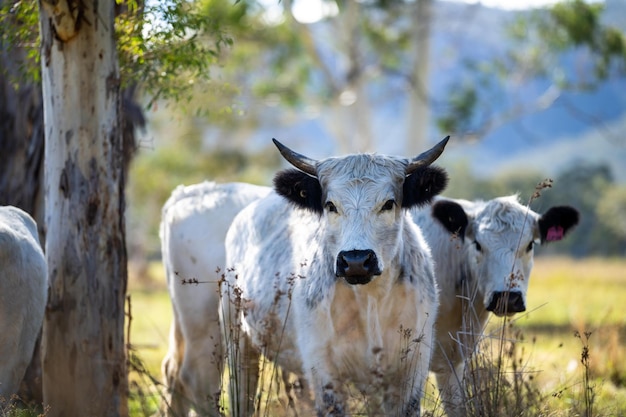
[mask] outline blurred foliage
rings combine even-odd
[[[146,252],[154,256],[160,251],[158,231],[162,207],[174,189],[180,185],[188,185],[205,181],[229,182],[238,181],[266,185],[271,182],[271,172],[276,171],[281,161],[279,153],[272,147],[252,153],[233,148],[210,151],[203,148],[202,143],[198,140],[197,131],[183,134],[150,152],[142,152],[134,160],[131,167],[127,191],[129,204],[127,210],[127,228],[129,232],[127,239],[132,255],[142,255]]]
[[[18,74],[19,72],[20,76],[14,75],[6,72],[5,69],[0,67],[0,72],[11,77],[11,81],[15,89],[25,79],[38,81],[40,77],[39,58],[39,29],[38,6],[36,1],[24,1],[0,1],[0,50],[6,51],[5,53],[10,56],[25,56],[24,62],[20,62]],[[25,54],[13,54],[12,50],[23,50]]]
[[[615,186],[608,189],[601,200],[598,203],[596,213],[599,220],[606,229],[621,239],[626,239],[626,186]]]
[[[175,0],[141,3],[135,0],[126,0],[117,4],[125,5],[116,16],[116,34],[123,85],[139,85],[150,99],[148,107],[161,99],[179,102],[189,101],[196,83],[205,84],[211,79],[210,67],[217,64],[225,48],[232,46],[232,39],[227,32],[234,21],[221,14],[206,14],[200,3],[183,0]],[[234,13],[245,7],[244,3],[232,8]]]
[[[453,84],[449,89],[449,101],[443,114],[437,121],[439,127],[450,131],[481,136],[493,123],[496,115],[505,120],[546,107],[563,91],[588,91],[598,87],[600,83],[613,76],[626,77],[626,33],[602,22],[603,3],[586,2],[582,0],[562,1],[547,10],[540,9],[527,13],[519,13],[519,17],[508,26],[508,35],[513,46],[502,52],[500,58],[487,62],[467,61],[466,66],[469,74],[463,89]],[[494,96],[501,97],[507,88],[515,88],[524,80],[541,80],[548,83],[547,93],[535,102],[509,107],[500,100],[494,100]],[[584,57],[582,66],[568,78],[564,69],[571,57],[576,55]]]
[[[189,100],[194,83],[210,81],[210,67],[216,64],[224,48],[232,45],[232,40],[226,33],[227,26],[233,23],[233,19],[225,19],[223,15],[207,15],[199,3],[185,0],[152,1],[147,3],[137,0],[119,0],[116,4],[115,33],[117,40],[122,87],[138,84],[153,104],[158,99],[179,101]],[[36,1],[30,0],[16,1],[5,1],[0,3],[0,41],[9,48],[19,48],[25,51],[28,58],[24,63],[20,79],[15,80],[16,84],[40,80],[38,6]],[[235,13],[246,6],[242,1],[239,6],[231,7]]]

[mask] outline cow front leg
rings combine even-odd
[[[346,415],[345,397],[341,383],[329,372],[318,364],[318,366],[310,368],[311,371],[308,377],[314,388],[315,403],[316,413],[318,417],[342,417]]]
[[[428,376],[431,353],[432,340],[430,336],[426,334],[422,334],[415,338],[411,338],[410,343],[405,349],[401,358],[395,384],[393,380],[389,381],[388,388],[385,398],[385,409],[386,415],[390,415],[408,417],[419,417],[421,410],[421,402],[424,392],[424,388]]]
[[[345,416],[345,403],[342,392],[338,389],[339,385],[337,383],[329,382],[322,385],[316,391],[316,399],[315,399],[317,415],[319,417],[341,417]]]
[[[423,394],[424,379],[420,378],[413,378],[408,380],[405,384],[394,384],[389,387],[384,397],[384,415],[408,417],[419,417],[421,412],[421,401]]]
[[[439,388],[441,399],[446,415],[450,417],[461,417],[466,415],[466,410],[464,406],[464,390],[463,377],[464,367],[462,363],[453,367],[450,364],[450,368],[435,374],[438,388]]]

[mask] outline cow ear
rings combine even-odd
[[[403,194],[402,207],[407,208],[429,204],[433,198],[444,190],[448,182],[448,176],[444,169],[436,166],[427,166],[417,170],[410,175],[406,177],[403,186]]]
[[[274,187],[276,192],[298,207],[306,209],[316,213],[321,214],[323,210],[321,199],[321,187],[318,179],[298,170],[291,169],[278,172],[274,178]]]
[[[579,212],[574,208],[570,206],[556,206],[550,208],[546,213],[542,215],[538,221],[539,228],[542,243],[548,241],[557,241],[562,239],[568,231],[577,225],[579,221]]]
[[[451,201],[443,201],[439,201],[432,206],[432,216],[440,223],[451,233],[459,237],[463,240],[465,236],[466,229],[469,223],[469,220],[467,215],[463,208],[458,203]]]

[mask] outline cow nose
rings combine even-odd
[[[494,292],[491,301],[486,309],[499,316],[510,315],[526,311],[522,293],[518,291],[504,291],[502,292]]]
[[[352,250],[350,251],[342,251],[338,254],[337,261],[336,275],[339,277],[344,277],[349,284],[366,284],[371,280],[372,276],[381,274],[376,255],[373,250]]]

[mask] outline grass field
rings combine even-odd
[[[523,377],[544,408],[533,415],[560,416],[613,416],[626,415],[626,259],[595,259],[575,260],[567,258],[538,258],[535,262],[528,293],[528,312],[507,322],[494,318],[490,322],[487,333],[495,336],[487,339],[486,354],[497,357],[500,353],[498,339],[502,329],[506,329],[506,339],[516,341],[507,345],[506,352],[512,364]],[[169,327],[171,319],[171,307],[160,264],[154,263],[141,280],[131,275],[129,289],[132,317],[130,329],[130,340],[133,350],[145,365],[147,372],[160,381],[160,363],[167,349]],[[432,386],[424,404],[425,414],[437,416],[443,413],[435,406],[437,395]],[[132,404],[133,416],[148,415],[157,408],[154,401],[149,404]],[[141,378],[135,372],[130,378],[144,394],[152,389],[145,375]]]

